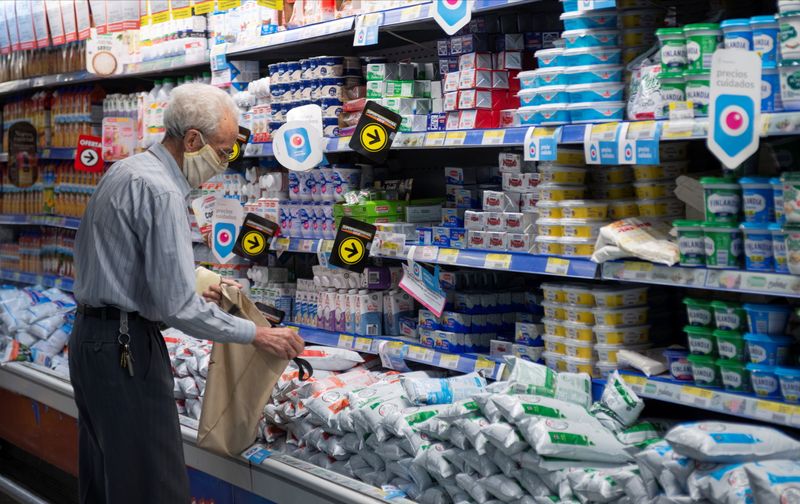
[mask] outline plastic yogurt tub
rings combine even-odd
[[[636,352],[641,352],[651,347],[649,343],[634,345],[619,344],[615,345],[603,344],[597,344],[594,348],[600,360],[612,363],[618,363],[618,352],[621,350],[630,350]]]
[[[769,179],[771,185],[773,190],[774,210],[774,222],[781,224],[785,222],[784,213],[783,187],[783,183],[779,177],[774,177]]]
[[[742,204],[741,199],[741,187],[734,180],[726,178],[708,177],[704,177],[699,179],[704,191],[705,214],[706,222],[719,224],[723,223],[727,224],[738,223]]]
[[[566,356],[575,357],[583,359],[591,359],[594,355],[594,350],[595,346],[593,341],[586,341],[565,339],[564,344]]]
[[[777,365],[781,365],[785,364],[788,357],[790,348],[794,341],[793,337],[783,336],[774,336],[759,334],[747,333],[744,337],[747,345],[750,362],[758,364]]]
[[[780,87],[780,73],[774,61],[763,64],[762,70],[761,93],[761,108],[762,112],[773,112],[784,110]]]
[[[791,314],[791,308],[786,305],[760,304],[745,303],[743,308],[747,316],[747,326],[750,333],[773,335],[784,335],[788,320]]]
[[[520,89],[532,89],[537,87],[536,76],[536,70],[532,70],[528,71],[518,72],[517,78],[520,80]],[[540,65],[539,69],[540,68],[549,68],[555,65]],[[558,68],[563,68],[562,66],[558,66]]]
[[[540,183],[583,184],[585,181],[587,169],[580,167],[565,166],[548,163],[539,163],[538,168],[540,176]]]
[[[536,87],[540,87],[554,85],[564,85],[568,84],[565,73],[564,73],[567,67],[547,67],[534,70]]]
[[[692,102],[695,116],[708,116],[708,108],[710,101],[710,70],[700,69],[688,69],[683,75],[686,82],[685,95],[686,100]]]
[[[750,374],[752,388],[754,393],[759,397],[765,399],[777,399],[781,397],[780,381],[776,371],[777,367],[773,365],[769,365],[749,363],[745,366]]]
[[[544,327],[545,334],[549,334],[558,337],[562,338],[566,337],[566,330],[564,326],[565,322],[561,320],[546,317],[542,319],[542,323]]]
[[[681,266],[690,267],[700,267],[705,266],[705,249],[704,234],[701,221],[685,220],[677,220],[672,223],[677,233],[679,252],[680,256],[679,262]],[[706,325],[704,324],[691,324],[694,325]]]
[[[632,182],[634,178],[633,170],[630,166],[622,165],[616,166],[607,166],[599,167],[590,172],[593,182],[601,184],[626,184]]]
[[[563,236],[567,237],[588,238],[597,238],[600,232],[600,229],[610,223],[610,221],[604,221],[581,219],[563,219],[561,220],[563,227]]]
[[[619,46],[620,34],[619,30],[599,29],[577,29],[575,30],[569,30],[562,32],[562,38],[565,42],[565,48],[568,49],[588,47],[615,47]]]
[[[655,31],[660,43],[660,55],[662,70],[667,71],[676,70],[680,71],[684,70],[688,62],[685,36],[682,28],[661,28]]]
[[[592,306],[578,306],[566,305],[564,308],[565,316],[565,320],[585,324],[595,324],[595,317]]]
[[[778,65],[780,73],[780,93],[784,111],[793,111],[800,110],[800,59],[782,59]],[[800,20],[800,15],[796,17]]]
[[[722,38],[722,33],[718,24],[713,23],[686,24],[683,29],[686,39],[688,68],[693,69],[701,69],[710,70],[711,66],[711,59],[713,54],[717,49]]]
[[[563,227],[560,219],[539,218],[535,222],[539,236],[558,237],[563,236]]]
[[[663,218],[680,216],[684,214],[684,203],[676,198],[660,198],[658,199],[646,199],[638,200],[637,204],[639,211],[639,215],[645,217],[658,217]]]
[[[558,355],[565,355],[564,338],[555,337],[554,335],[544,334],[543,337],[545,351]]]
[[[564,360],[567,372],[574,373],[586,373],[595,378],[599,376],[596,367],[597,359],[585,359],[567,356]]]
[[[563,323],[565,331],[565,337],[569,340],[573,340],[593,342],[594,340],[594,326],[595,325],[568,321]]]
[[[793,404],[797,404],[800,403],[800,369],[792,368],[777,367],[774,373],[778,376],[780,383],[781,393],[785,402]]]
[[[617,47],[583,47],[585,48],[564,49],[563,58],[566,67],[601,65],[617,65],[622,64],[622,49]]]
[[[693,378],[691,365],[688,360],[688,351],[681,348],[669,348],[664,350],[663,355],[667,358],[670,374],[674,380],[683,381],[692,381]]]
[[[749,18],[742,18],[738,19],[728,19],[719,24],[723,32],[724,49],[742,49],[748,51],[753,50],[753,35],[751,23]]]
[[[686,81],[682,71],[665,71],[660,76],[661,87],[660,92],[661,99],[663,103],[663,115],[667,117],[669,110],[669,105],[673,102],[680,102],[686,100]]]
[[[561,287],[564,293],[565,303],[576,306],[593,307],[595,306],[595,301],[592,288],[588,286],[579,284],[568,284]]]
[[[540,286],[542,290],[543,294],[543,300],[553,302],[562,303],[566,302],[566,294],[564,291],[565,284],[542,283]]]
[[[560,217],[571,219],[606,219],[608,212],[608,203],[600,201],[590,200],[566,200],[557,203],[560,211]]]
[[[786,233],[780,224],[776,223],[772,223],[767,226],[772,234],[774,269],[775,273],[789,273],[787,252],[786,243]]]
[[[669,198],[674,196],[674,191],[678,185],[673,181],[645,181],[641,182],[636,182],[633,184],[637,199],[650,199]]]
[[[772,237],[772,233],[766,223],[743,223],[740,225],[744,238],[745,270],[752,271],[770,272],[774,271],[774,265]]]
[[[560,356],[551,352],[545,351],[542,354],[542,358],[544,361],[546,366],[551,369],[555,371],[562,371],[566,370],[564,365],[564,369],[560,369],[560,360],[561,362]]]
[[[591,65],[568,67],[564,68],[566,84],[572,85],[602,83],[618,83],[623,81],[623,65],[617,65],[609,64],[607,65]]]
[[[591,238],[586,239],[584,238],[563,237],[558,240],[563,248],[563,255],[566,257],[578,257],[587,258],[591,257],[594,252],[596,240]]]
[[[566,92],[566,86],[561,85],[547,86],[531,89],[522,89],[516,94],[519,97],[521,106],[536,106],[552,104],[561,104],[568,103],[569,96]]]
[[[784,60],[796,59],[800,58],[800,14],[796,12],[784,13],[779,16],[779,28],[780,58]]]
[[[648,307],[639,307],[612,309],[606,308],[595,308],[594,312],[596,324],[610,326],[636,326],[648,323]]]
[[[737,331],[729,331],[717,329],[713,331],[713,335],[716,341],[717,351],[719,356],[724,359],[742,362],[746,362],[746,347],[743,334]]]
[[[621,83],[610,83],[600,84],[596,83],[594,84],[580,84],[567,86],[566,91],[569,103],[575,104],[580,103],[613,102],[621,102],[624,98],[624,93],[625,85]]]
[[[716,341],[713,335],[713,331],[709,328],[694,326],[685,326],[683,329],[687,336],[688,347],[691,354],[696,355],[717,355]]]
[[[741,362],[724,359],[718,359],[716,363],[720,371],[722,383],[726,391],[741,393],[747,393],[752,392],[750,376],[745,363]]]
[[[597,199],[609,201],[634,197],[635,193],[633,186],[629,183],[625,184],[600,184],[592,186],[592,194]]]
[[[686,358],[691,366],[694,383],[699,386],[717,388],[721,386],[721,382],[720,369],[716,362],[716,358],[706,355],[690,355]]]
[[[588,11],[566,12],[560,15],[560,19],[564,24],[564,30],[571,30],[598,29],[613,29],[617,27],[617,10],[594,10]]]
[[[689,325],[703,327],[714,327],[714,312],[710,301],[685,297],[682,302],[686,306]]]
[[[625,107],[625,102],[620,101],[616,102],[610,101],[608,102],[597,102],[571,103],[568,108],[573,123],[587,123],[596,122],[615,121],[622,120]]]
[[[563,56],[565,50],[562,48],[551,48],[547,49],[542,49],[535,52],[534,56],[537,60],[538,68],[559,67],[566,66],[566,62]]]
[[[544,236],[539,235],[534,239],[537,253],[541,255],[563,255],[563,246],[558,237]]]
[[[768,16],[755,16],[750,19],[753,41],[753,50],[761,55],[762,62],[777,62],[777,51],[779,39],[778,40],[779,25],[774,15]]]
[[[717,329],[736,331],[742,331],[746,330],[746,312],[741,304],[716,300],[711,302],[711,304],[714,314],[714,321]]]
[[[639,217],[639,208],[636,199],[623,199],[625,200],[608,201],[608,217],[614,220],[619,220],[630,217]]]
[[[570,114],[566,109],[566,105],[562,104],[547,105],[522,107],[516,110],[520,120],[520,124],[525,125],[561,125],[570,123]]]
[[[539,218],[556,219],[563,217],[563,211],[561,207],[562,202],[541,200],[535,204],[535,213],[539,214]]]
[[[596,306],[603,308],[624,308],[640,306],[647,304],[647,299],[648,287],[643,287],[612,286],[608,287],[601,287],[592,289],[593,294]]]
[[[613,345],[632,345],[648,343],[650,338],[649,334],[650,330],[650,326],[646,325],[626,327],[594,325],[594,333],[598,344]]]
[[[562,303],[557,303],[549,301],[544,301],[541,303],[544,313],[544,317],[551,319],[558,320],[566,320],[566,313],[565,309],[566,305]]]
[[[542,183],[536,187],[540,200],[544,200],[559,201],[577,199],[584,199],[586,188],[582,185],[574,185],[551,183]]]
[[[783,216],[786,222],[793,223],[800,223],[800,172],[784,172],[781,177],[781,181],[783,186],[782,191],[782,195],[784,215]]]
[[[768,177],[745,177],[738,180],[742,190],[742,205],[746,222],[764,223],[771,222],[774,216],[774,199],[773,188]]]

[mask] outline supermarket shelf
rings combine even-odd
[[[146,62],[127,64],[123,73],[110,76],[100,76],[84,71],[62,74],[57,74],[4,82],[0,83],[0,96],[16,92],[56,86],[67,84],[77,84],[102,80],[109,80],[136,77],[143,77],[153,74],[160,74],[164,72],[184,70],[209,64],[209,58],[207,54],[201,58],[194,60],[189,60],[184,56],[178,56]]]
[[[46,215],[22,215],[0,214],[0,225],[36,225],[63,228],[66,229],[77,230],[80,224],[80,218]]]
[[[38,151],[38,160],[74,160],[75,157],[76,149],[74,148],[48,147],[50,148],[45,148]],[[0,162],[8,162],[8,153],[4,152],[0,154]]]
[[[342,348],[370,354],[379,354],[381,342],[386,342],[394,351],[405,352],[405,360],[463,373],[480,372],[490,379],[497,379],[502,373],[505,365],[499,360],[484,355],[468,353],[464,354],[454,354],[443,352],[407,341],[397,337],[370,337],[329,331],[303,325],[291,324],[299,329],[299,335],[308,343],[325,346]]]
[[[329,250],[334,240],[309,239],[281,237],[274,237],[269,248],[274,251],[285,252],[316,253],[327,247]]]
[[[0,279],[13,282],[34,285],[42,285],[46,287],[55,287],[65,291],[73,291],[74,280],[70,278],[53,275],[43,275],[0,269]]]
[[[666,378],[652,377],[648,378],[642,375],[621,370],[621,375],[637,394],[646,399],[654,399],[682,405],[687,405],[702,409],[785,426],[800,428],[800,406],[788,404],[782,402],[759,399],[752,396],[727,392],[717,389],[711,389],[698,387]]]

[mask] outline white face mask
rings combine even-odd
[[[228,165],[227,160],[221,161],[217,153],[205,140],[202,134],[198,132],[204,145],[201,149],[195,152],[185,152],[183,161],[182,172],[186,178],[191,187],[198,188],[205,182],[214,176],[225,171]]]

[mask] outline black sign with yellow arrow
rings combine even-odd
[[[369,255],[367,248],[373,239],[377,228],[370,224],[347,217],[342,217],[332,248],[329,264],[350,270],[359,273],[364,270]]]
[[[400,126],[402,119],[400,115],[372,101],[368,101],[363,111],[349,144],[353,150],[378,163],[385,161],[396,133]]]
[[[268,259],[269,245],[273,237],[279,230],[279,225],[256,214],[248,213],[245,218],[239,233],[233,251],[237,255],[261,265],[268,265]]]

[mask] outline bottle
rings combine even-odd
[[[153,143],[160,143],[163,139],[165,135],[165,129],[163,120],[165,111],[168,105],[169,96],[172,90],[175,86],[175,80],[171,78],[165,78],[156,98],[156,106],[153,121],[154,128]]]
[[[156,80],[155,85],[145,97],[144,102],[144,117],[143,146],[146,149],[153,145],[154,121],[155,110],[157,106],[157,97],[162,85],[161,80]]]

